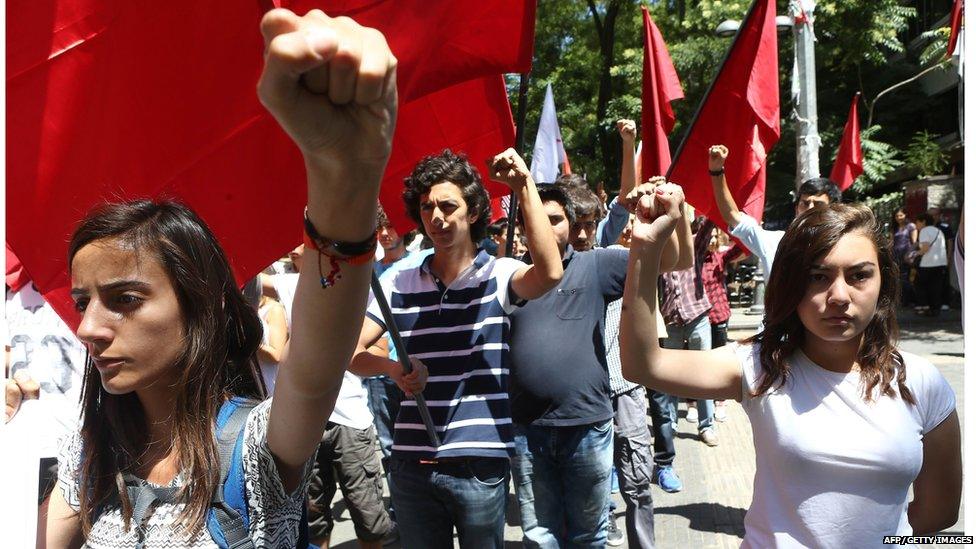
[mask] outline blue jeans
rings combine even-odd
[[[374,418],[374,424],[380,444],[384,469],[389,473],[389,457],[392,449],[394,424],[404,395],[394,381],[388,377],[382,377],[373,377],[365,379],[368,397],[367,404]]]
[[[609,509],[610,475],[613,462],[613,438],[612,419],[595,424],[569,427],[552,427],[515,425],[516,456],[513,460],[513,469],[523,531],[523,544],[527,547],[558,548],[564,547],[601,548],[606,545],[607,514]]]
[[[498,549],[504,546],[505,509],[510,466],[508,459],[488,458],[464,458],[433,464],[422,464],[416,461],[393,458],[390,462],[389,487],[396,512],[401,542],[403,549],[453,549],[453,530],[457,532],[461,549]]]
[[[669,324],[666,326],[668,335],[664,342],[664,347],[672,349],[707,350],[712,349],[711,340],[711,326],[706,312],[688,324],[681,326]],[[711,427],[714,421],[714,400],[697,400],[697,406],[699,414],[698,427],[699,432]],[[672,395],[669,413],[676,424],[677,416],[677,398]]]

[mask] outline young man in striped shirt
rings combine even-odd
[[[478,249],[490,220],[489,199],[477,172],[466,159],[448,151],[421,160],[405,183],[404,200],[408,213],[434,244],[434,253],[419,266],[401,271],[382,285],[397,326],[416,369],[414,374],[403,376],[399,364],[370,354],[365,350],[388,329],[376,301],[370,302],[353,366],[392,376],[405,390],[428,375],[423,393],[442,443],[435,447],[429,440],[414,400],[404,399],[396,422],[390,472],[390,488],[404,547],[451,547],[455,527],[462,547],[502,547],[509,461],[514,449],[508,393],[510,313],[525,300],[542,296],[560,281],[563,269],[556,243],[534,183],[523,161],[511,148],[492,159],[492,178],[507,184],[519,198],[530,253],[536,260],[532,266],[508,258],[496,259]]]

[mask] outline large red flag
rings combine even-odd
[[[725,144],[730,152],[725,168],[729,188],[741,210],[760,221],[762,216],[765,194],[765,163],[767,153],[778,140],[780,133],[778,62],[775,18],[776,0],[755,0],[741,27],[727,57],[672,164],[669,179],[683,186],[688,202],[722,229],[728,228],[717,209],[708,172],[708,150],[711,145]]]
[[[954,0],[950,16],[950,35],[948,39],[947,49],[945,57],[947,58],[952,56],[957,46],[959,36],[963,22],[963,0]]]
[[[390,160],[387,166],[380,197],[386,211],[401,235],[415,227],[407,217],[402,199],[403,182],[421,158],[448,148],[457,153],[464,153],[479,171],[491,197],[507,196],[510,191],[506,185],[489,181],[487,160],[514,144],[515,130],[503,76],[497,75],[458,84],[403,105],[399,113]]]
[[[863,156],[860,139],[860,131],[857,106],[861,93],[857,93],[851,103],[848,119],[845,126],[831,174],[830,179],[836,183],[841,191],[848,189],[863,171]]]
[[[641,136],[642,141],[641,156],[641,182],[653,176],[664,175],[671,163],[670,149],[667,136],[674,127],[675,117],[670,102],[684,97],[681,85],[661,33],[651,18],[646,7],[642,7],[644,26],[644,53],[642,95]]]
[[[305,177],[300,153],[257,100],[255,86],[261,69],[263,44],[257,25],[271,2],[111,2],[107,0],[15,1],[7,3],[7,19],[18,22],[7,30],[7,241],[39,287],[69,324],[77,321],[66,294],[65,244],[75,223],[94,205],[105,200],[173,196],[194,208],[213,229],[229,257],[239,280],[247,279],[295,244],[301,233],[301,214],[305,198]],[[347,15],[384,32],[398,61],[398,86],[404,117],[412,109],[407,103],[448,86],[489,75],[526,71],[531,64],[535,3],[516,0],[460,0],[449,2],[414,0],[274,1],[301,13],[318,6],[331,15]],[[425,123],[398,126],[397,143],[412,142],[411,131],[426,136]],[[402,208],[391,208],[389,189],[383,189],[391,215],[402,220]]]

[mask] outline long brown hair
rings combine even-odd
[[[143,200],[102,206],[89,213],[76,229],[69,243],[68,264],[85,245],[104,239],[117,239],[139,254],[149,254],[161,263],[175,289],[184,325],[185,340],[168,342],[182,347],[173,367],[180,372],[176,389],[173,443],[185,481],[176,498],[186,505],[180,517],[180,527],[194,537],[204,521],[214,489],[221,483],[218,451],[213,431],[219,407],[231,395],[260,399],[264,396],[255,355],[262,338],[262,327],[256,312],[248,305],[237,286],[225,254],[207,225],[190,209],[176,202]],[[80,510],[83,532],[87,536],[99,513],[118,500],[127,529],[133,513],[122,479],[122,472],[136,474],[148,443],[145,413],[135,393],[112,395],[105,390],[89,356],[83,381],[81,437],[84,449],[80,469]]]
[[[781,387],[791,375],[788,358],[803,345],[806,330],[797,313],[797,308],[806,293],[811,269],[815,262],[830,252],[845,235],[853,233],[863,235],[871,240],[877,253],[881,284],[876,310],[863,333],[863,340],[857,355],[865,401],[872,401],[874,389],[879,387],[882,395],[894,398],[896,394],[890,383],[896,379],[901,399],[914,404],[915,400],[906,385],[904,361],[896,346],[898,334],[896,306],[899,301],[899,276],[891,248],[872,211],[865,205],[830,204],[812,208],[797,217],[787,230],[778,248],[766,287],[764,330],[746,341],[759,344],[761,365],[764,375],[756,394],[761,395],[773,387]]]

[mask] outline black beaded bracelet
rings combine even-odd
[[[306,207],[304,215],[304,227],[306,233],[311,240],[316,243],[316,248],[321,248],[320,243],[326,243],[337,255],[347,257],[355,257],[374,252],[376,245],[376,232],[373,233],[363,241],[357,242],[345,242],[332,240],[322,237],[309,219]]]
[[[725,172],[724,167],[717,170],[709,170],[709,174],[712,176],[720,176],[724,174]]]

